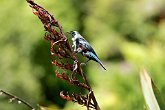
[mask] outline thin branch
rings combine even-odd
[[[9,97],[10,97],[9,102],[17,101],[19,105],[20,104],[22,103],[31,109],[32,110],[37,110],[29,104],[29,103],[22,99],[14,95],[3,90],[0,90],[0,95],[4,94],[5,95]]]

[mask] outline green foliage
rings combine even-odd
[[[161,110],[165,109],[165,103],[164,99],[160,93],[159,89],[157,88],[153,81],[152,82],[152,87],[156,98],[158,103]]]
[[[99,104],[103,110],[139,110],[143,109],[144,101],[141,91],[138,76],[139,68],[146,67],[150,71],[152,77],[160,89],[161,94],[165,92],[164,72],[165,60],[164,54],[165,46],[165,33],[164,0],[124,0],[126,1],[120,0],[49,0],[45,1],[39,0],[35,1],[41,5],[54,15],[63,27],[65,31],[76,30],[80,31],[91,44],[102,61],[108,70],[105,72],[98,64],[91,61],[87,65],[87,76],[93,86]],[[2,0],[0,2],[0,27],[1,25],[0,34],[0,88],[8,91],[34,104],[42,102],[49,106],[53,106],[60,107],[67,110],[70,109],[86,109],[83,107],[79,107],[75,104],[68,102],[67,103],[59,97],[59,92],[62,90],[68,90],[72,91],[77,89],[69,86],[64,82],[59,81],[55,76],[54,72],[55,68],[51,66],[51,59],[49,51],[49,44],[43,39],[44,33],[44,29],[38,19],[32,13],[25,0],[10,1]],[[0,101],[0,109],[5,110],[17,110],[22,108],[16,104],[13,105],[4,100]],[[162,94],[164,98],[165,94]]]

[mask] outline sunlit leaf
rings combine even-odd
[[[156,98],[154,94],[154,92],[152,88],[151,78],[150,77],[146,71],[147,70],[143,70],[140,74],[140,79],[143,93],[147,107],[149,110],[160,110],[160,108],[156,99]]]

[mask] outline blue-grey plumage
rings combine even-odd
[[[102,63],[99,59],[93,48],[91,46],[77,31],[69,31],[71,32],[67,32],[70,33],[72,35],[72,39],[73,43],[72,47],[74,47],[74,51],[75,51],[82,54],[84,56],[88,58],[89,59],[86,63],[90,60],[92,60],[98,62],[104,69],[105,71],[106,69]]]

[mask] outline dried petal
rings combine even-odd
[[[59,74],[57,69],[56,71],[56,77],[62,80],[64,80],[64,79],[60,73]]]
[[[64,73],[62,73],[63,80],[64,79],[70,81],[70,80],[69,76]]]
[[[77,70],[78,66],[78,62],[79,61],[75,60],[73,66],[73,72]]]
[[[65,99],[66,100],[72,100],[72,99],[68,94],[68,93],[65,95],[64,96],[64,91],[61,91],[60,94],[61,98]]]

